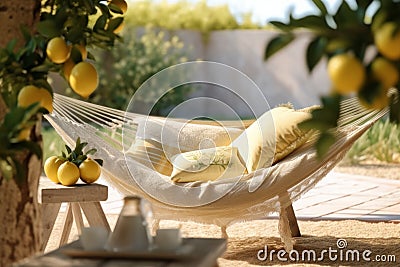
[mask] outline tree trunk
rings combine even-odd
[[[7,266],[16,261],[32,255],[40,250],[41,234],[41,218],[38,205],[37,198],[38,183],[41,172],[41,161],[35,156],[30,153],[26,153],[20,156],[20,161],[28,169],[26,180],[18,184],[15,179],[5,180],[0,172],[0,220],[1,224],[0,231],[0,266]],[[41,0],[2,0],[0,3],[0,32],[2,36],[0,39],[0,47],[4,47],[11,39],[18,39],[18,45],[22,45],[23,41],[20,30],[20,26],[24,25],[29,29],[34,31],[34,26],[39,19]],[[40,126],[40,122],[33,129],[31,133],[31,139],[36,142],[41,143]],[[0,121],[4,116],[6,109],[4,103],[0,98]]]

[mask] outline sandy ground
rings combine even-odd
[[[369,176],[381,178],[400,180],[400,164],[395,164],[376,162],[369,162],[361,164],[348,166],[344,165],[338,165],[334,170],[338,172],[354,174],[359,175]]]

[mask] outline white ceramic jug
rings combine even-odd
[[[131,251],[144,251],[149,249],[150,242],[151,242],[148,229],[146,220],[142,213],[141,206],[141,198],[134,196],[124,197],[124,204],[120,214],[113,232],[111,234],[106,245],[106,249],[109,250],[118,252],[122,251],[126,252]]]

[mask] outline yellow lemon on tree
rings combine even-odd
[[[55,37],[48,42],[46,50],[47,55],[52,62],[59,64],[63,63],[69,58],[71,49],[70,48],[66,43],[64,39],[60,37]]]
[[[69,78],[73,68],[75,66],[75,62],[70,58],[63,64],[63,73],[66,80],[69,81]]]
[[[126,13],[128,6],[126,1],[122,0],[113,0],[109,3],[117,6],[121,9],[121,10],[123,14]]]
[[[328,62],[327,68],[328,70],[328,74],[336,91],[341,94],[345,95],[354,92],[358,92],[361,88],[364,83],[366,78],[366,74],[365,69],[362,63],[357,58],[350,54],[340,54],[332,57]]]
[[[96,68],[92,64],[88,62],[80,62],[73,67],[71,73],[69,77],[69,82],[72,89],[79,95],[85,98],[89,97],[90,94],[97,88],[98,84],[98,76]]]
[[[360,102],[365,108],[370,109],[374,109],[379,110],[384,108],[388,106],[390,102],[390,100],[387,94],[389,89],[382,86],[379,86],[379,90],[372,100],[373,101],[369,102],[363,98],[361,97],[359,97]]]
[[[60,165],[57,171],[57,175],[58,179],[62,185],[68,186],[73,185],[77,182],[80,176],[79,168],[73,163],[69,161],[66,161]]]
[[[43,88],[39,88],[33,85],[29,85],[24,87],[20,90],[20,91],[18,95],[18,105],[22,107],[26,107],[34,103],[39,103],[41,107],[45,108],[50,114],[53,110],[53,99],[51,93],[47,90]]]
[[[376,46],[378,50],[381,54],[389,59],[394,60],[400,59],[400,31],[395,32],[397,28],[397,24],[393,22],[385,22],[381,27],[377,29],[374,35],[374,41]]]
[[[98,180],[99,176],[100,178],[101,170],[100,165],[95,161],[89,158],[88,158],[80,164],[79,168],[81,180],[85,182],[86,183],[92,183]]]
[[[382,57],[378,57],[372,62],[371,67],[371,71],[374,78],[378,81],[382,83],[382,84],[385,88],[389,88],[397,84],[399,80],[399,73],[395,65],[388,60]]]
[[[60,183],[60,182],[57,175],[58,170],[61,164],[63,164],[65,161],[56,156],[52,156],[48,158],[47,158],[44,164],[44,171],[47,177],[52,181],[56,183]]]

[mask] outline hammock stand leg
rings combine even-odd
[[[291,237],[301,237],[301,235],[296,216],[295,215],[291,200],[290,200],[288,192],[285,192],[285,193],[279,196],[279,200],[281,207],[280,216],[280,220],[284,220],[285,222],[283,223],[288,223],[290,233]],[[285,203],[291,203],[286,207],[284,207],[288,204],[285,205]]]
[[[286,215],[289,221],[289,225],[292,238],[293,237],[301,237],[301,233],[298,225],[297,218],[296,218],[292,204],[291,204],[286,208],[284,210],[285,213],[286,211]]]

